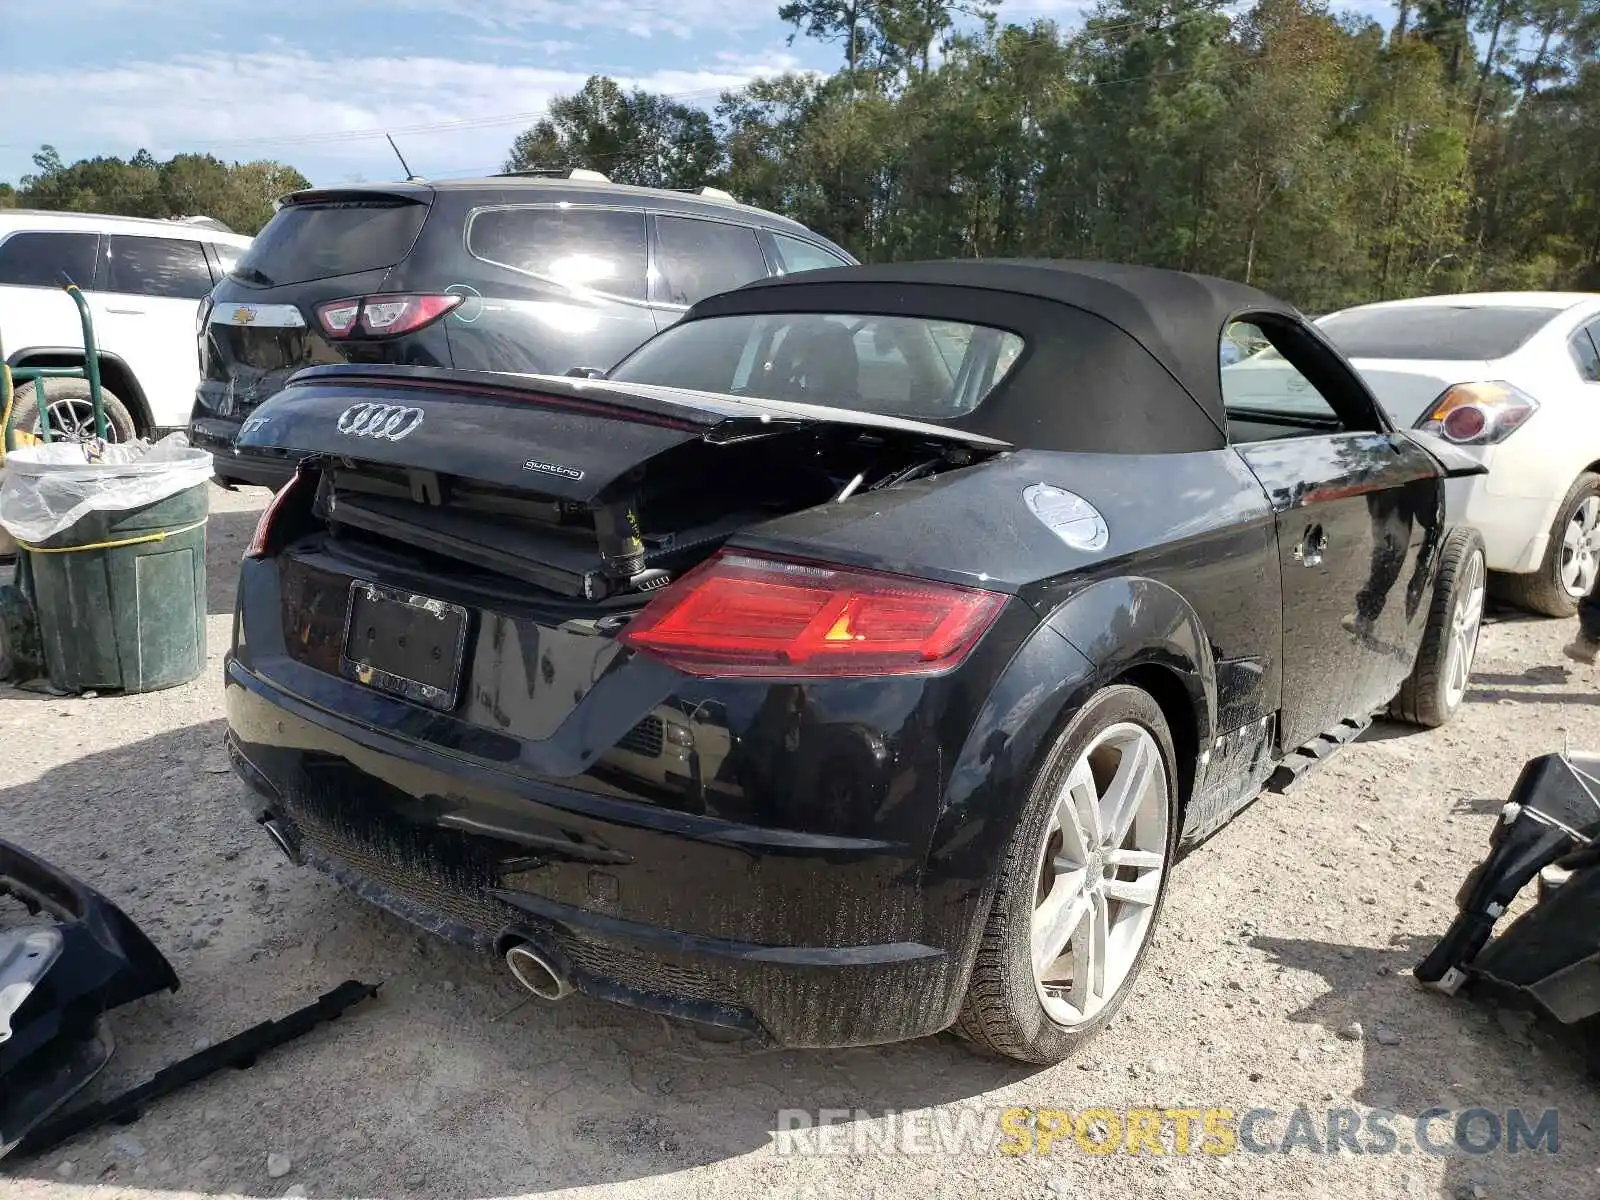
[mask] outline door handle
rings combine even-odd
[[[1314,567],[1320,564],[1328,543],[1327,535],[1322,527],[1314,524],[1307,529],[1302,540],[1293,550],[1293,557],[1303,565],[1309,567]]]
[[[125,315],[146,315],[146,310],[107,307],[106,311],[108,314]]]

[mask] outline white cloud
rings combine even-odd
[[[515,134],[543,113],[552,97],[581,88],[588,72],[434,57],[318,58],[304,53],[276,51],[246,54],[182,55],[167,61],[136,62],[75,70],[71,89],[62,89],[56,75],[27,71],[19,63],[0,73],[0,130],[53,145],[69,160],[91,154],[127,154],[144,147],[160,158],[184,151],[209,152],[227,160],[273,158],[295,165],[317,183],[335,183],[356,175],[387,179],[398,169],[382,131],[392,132],[414,169],[425,176],[498,169]],[[777,54],[761,59],[718,61],[713,69],[661,69],[621,82],[703,105],[713,103],[720,92],[797,65],[790,55]],[[0,179],[25,170],[25,151],[17,145],[0,160]]]
[[[352,16],[363,10],[376,11],[391,19],[400,12],[418,13],[439,22],[501,32],[553,27],[571,31],[622,30],[645,38],[663,33],[686,37],[696,30],[715,29],[734,32],[773,24],[777,5],[754,0],[556,0],[340,0],[341,15]],[[98,14],[138,15],[153,20],[190,15],[167,0],[74,0],[67,6],[44,0],[0,0],[0,17],[29,22],[76,21]],[[326,0],[276,0],[269,10],[272,19],[314,18],[327,13]],[[262,12],[258,0],[207,0],[207,17],[239,12],[259,21]]]

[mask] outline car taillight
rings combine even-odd
[[[331,338],[345,339],[359,334],[378,338],[398,336],[422,328],[456,308],[462,302],[463,296],[452,294],[408,294],[358,297],[327,302],[317,307],[317,316],[324,330]]]
[[[794,562],[723,551],[653,598],[620,635],[621,642],[693,675],[725,677],[906,675],[937,672],[959,665],[994,621],[1006,601],[1003,594],[853,568]]]
[[[1501,381],[1456,384],[1446,390],[1416,424],[1419,430],[1439,435],[1454,443],[1468,445],[1489,445],[1502,441],[1525,423],[1539,407],[1534,399],[1511,384]]]
[[[250,542],[243,555],[245,559],[258,559],[266,557],[276,549],[273,537],[275,525],[285,508],[297,499],[311,477],[305,471],[297,470],[290,480],[274,494],[260,515]]]

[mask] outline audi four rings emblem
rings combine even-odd
[[[411,434],[424,422],[424,412],[420,408],[384,404],[364,403],[349,407],[341,413],[337,423],[338,432],[351,436],[399,441]]]

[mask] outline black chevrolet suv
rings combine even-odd
[[[200,308],[197,331],[202,372],[189,427],[192,442],[215,453],[218,481],[280,486],[294,470],[291,453],[268,458],[235,449],[234,438],[253,410],[304,366],[344,362],[437,366],[509,372],[560,373],[579,367],[608,368],[703,297],[767,276],[855,263],[846,252],[792,220],[739,203],[722,191],[676,192],[614,184],[595,171],[465,180],[362,185],[301,191],[284,198],[277,213]]]

